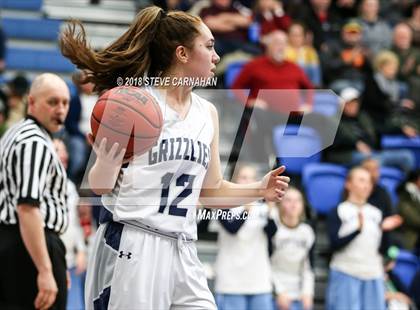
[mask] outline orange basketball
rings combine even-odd
[[[107,138],[107,149],[109,150],[114,143],[119,143],[121,149],[126,148],[124,159],[129,159],[136,155],[140,155],[146,152],[155,144],[159,137],[163,126],[163,117],[159,106],[154,97],[142,88],[121,86],[109,90],[102,94],[95,105],[91,117],[91,128],[95,143],[99,144],[103,138]]]

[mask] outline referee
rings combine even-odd
[[[29,92],[27,118],[8,129],[0,141],[0,309],[65,309],[67,293],[66,276],[65,249],[58,235],[65,231],[68,223],[66,200],[66,173],[55,151],[50,135],[62,129],[69,107],[69,91],[65,82],[57,75],[45,73],[35,78]]]

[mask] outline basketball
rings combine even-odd
[[[126,148],[124,160],[128,160],[135,155],[140,155],[148,151],[157,141],[161,132],[163,124],[163,117],[159,106],[154,97],[143,89],[136,87],[131,87],[121,86],[108,90],[100,96],[95,105],[91,117],[91,128],[95,143],[99,144],[103,138],[107,138],[107,149],[109,150],[115,142],[119,144],[119,150]]]

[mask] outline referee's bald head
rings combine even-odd
[[[35,78],[30,88],[28,99],[28,114],[36,118],[49,132],[56,132],[61,129],[67,115],[69,107],[70,93],[68,88],[64,80],[56,74],[48,73],[43,73]]]
[[[46,89],[54,87],[61,87],[62,89],[66,89],[68,92],[68,88],[65,82],[62,78],[55,74],[51,73],[45,73],[38,75],[33,81],[30,88],[29,95],[38,95],[38,94]]]

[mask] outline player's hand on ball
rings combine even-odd
[[[94,141],[93,135],[88,133],[88,139],[89,143],[92,147],[97,157],[97,159],[102,165],[115,167],[116,166],[121,166],[126,150],[125,148],[124,148],[118,152],[119,147],[119,143],[114,143],[108,152],[106,148],[107,143],[107,139],[103,138],[98,145]]]
[[[49,272],[42,272],[38,273],[37,279],[38,293],[35,300],[34,305],[36,309],[40,309],[42,310],[50,308],[55,301],[58,290],[58,288],[54,278],[53,274],[50,270]]]
[[[288,187],[289,181],[290,183],[290,178],[286,176],[280,176],[286,170],[285,166],[281,166],[276,169],[271,171],[265,175],[262,181],[263,194],[262,195],[267,202],[272,201],[277,202],[281,201]]]

